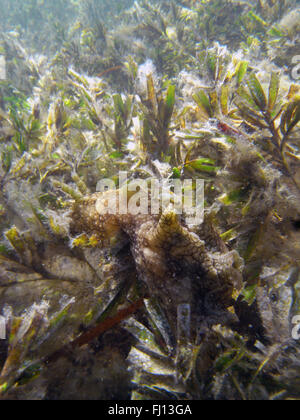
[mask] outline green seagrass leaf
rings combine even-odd
[[[280,78],[278,73],[274,72],[272,72],[270,84],[269,88],[269,92],[268,107],[269,112],[272,112],[276,104],[278,96],[280,84]]]
[[[253,99],[256,104],[260,109],[261,111],[265,111],[267,107],[267,101],[265,93],[258,79],[254,73],[253,73],[249,75],[248,86]]]

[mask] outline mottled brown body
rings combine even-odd
[[[105,200],[108,193],[97,193],[75,204],[72,213],[71,233],[75,235],[83,233],[96,236],[103,245],[119,232],[125,233],[129,238],[131,250],[139,277],[148,287],[150,295],[157,298],[165,310],[171,324],[175,327],[177,318],[177,309],[179,304],[190,304],[195,325],[203,324],[208,325],[225,321],[224,315],[228,307],[232,305],[232,296],[235,289],[239,289],[242,283],[241,268],[242,264],[240,258],[236,252],[229,252],[210,224],[206,223],[199,229],[198,234],[190,230],[172,209],[167,209],[161,216],[143,215],[102,215],[97,212],[96,207],[97,200]]]

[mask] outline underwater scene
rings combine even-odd
[[[285,0],[0,0],[0,400],[300,400],[300,1]]]

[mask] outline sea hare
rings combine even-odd
[[[192,328],[195,333],[195,324],[199,333],[200,326],[204,328],[210,325],[218,323],[225,323],[230,319],[234,318],[233,314],[227,310],[232,304],[234,291],[240,289],[242,284],[242,261],[237,252],[228,250],[213,227],[212,223],[207,218],[198,229],[191,229],[184,223],[184,217],[179,217],[172,208],[168,208],[160,215],[156,216],[150,215],[112,214],[99,214],[97,207],[101,201],[105,202],[112,192],[108,191],[103,193],[96,193],[75,203],[72,210],[70,230],[73,236],[84,234],[93,238],[100,247],[108,244],[110,239],[121,233],[128,237],[138,276],[147,285],[150,297],[155,297],[164,309],[171,325],[176,329],[177,321],[177,312],[179,305],[190,305],[192,316]]]

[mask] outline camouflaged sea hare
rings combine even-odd
[[[119,233],[124,233],[128,238],[138,274],[148,287],[148,293],[160,301],[175,328],[176,324],[178,306],[184,304],[191,304],[193,312],[194,335],[199,327],[224,322],[226,318],[225,309],[232,305],[232,297],[234,290],[240,290],[242,286],[242,260],[235,251],[229,252],[225,245],[209,223],[194,232],[190,230],[173,210],[166,209],[161,216],[120,214],[114,215],[107,214],[101,215],[97,210],[98,200],[105,202],[112,192],[97,193],[80,201],[74,205],[71,217],[71,234],[75,235],[85,233],[104,243],[113,238]]]

